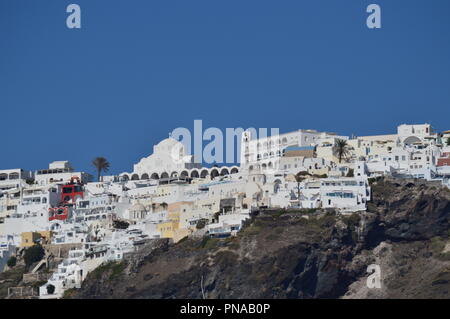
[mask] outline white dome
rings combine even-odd
[[[175,147],[177,147],[177,149],[183,149],[183,144],[180,142],[170,137],[168,138],[167,138],[158,143],[155,147],[155,149],[162,151],[169,151],[173,149]]]

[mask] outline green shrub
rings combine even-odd
[[[186,236],[182,238],[176,243],[179,244],[186,242],[189,238],[189,236]]]
[[[25,264],[27,268],[33,264],[34,263],[39,261],[44,257],[45,253],[45,251],[41,245],[37,244],[26,249],[25,251],[24,258]]]
[[[113,223],[113,228],[118,229],[127,229],[129,227],[129,223],[125,221],[119,220],[114,220]]]
[[[346,176],[347,177],[354,177],[354,169],[350,168]]]
[[[369,185],[373,185],[372,184],[380,181],[384,179],[384,177],[383,176],[380,176],[376,177],[368,178]]]
[[[7,266],[11,268],[13,268],[15,266],[17,262],[17,258],[15,256],[11,256],[8,260],[7,262]]]
[[[254,223],[248,227],[244,229],[242,233],[246,235],[255,235],[261,232],[263,228],[262,227],[260,224],[259,226],[256,222]]]
[[[197,222],[196,227],[196,229],[203,229],[206,225],[206,221],[205,219],[201,219]]]
[[[211,249],[216,247],[220,240],[216,238],[204,237],[201,243],[201,247],[207,249]]]
[[[69,299],[75,296],[76,294],[76,289],[72,288],[70,289],[68,289],[64,291],[63,296],[62,298],[65,299]]]
[[[123,262],[118,262],[120,263],[113,263],[111,266],[111,274],[109,278],[111,280],[118,278],[123,272],[125,270],[126,266],[127,265]]]

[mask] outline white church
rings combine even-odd
[[[196,163],[193,155],[186,154],[185,148],[182,143],[171,137],[163,140],[153,147],[153,153],[147,157],[142,158],[138,163],[134,165],[132,173],[123,173],[119,175],[125,180],[146,180],[151,179],[156,180],[172,178],[204,178],[209,177],[212,179],[218,176],[222,176],[239,173],[239,167],[235,166],[230,167],[226,166],[209,168],[203,167],[200,163]]]

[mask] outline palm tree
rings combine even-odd
[[[92,165],[97,169],[98,177],[98,181],[100,181],[102,171],[106,173],[107,172],[108,172],[110,165],[106,158],[102,157],[97,157],[92,161]]]
[[[339,158],[339,163],[341,163],[342,159],[346,157],[350,154],[347,141],[343,139],[337,139],[335,142],[334,151],[334,155]]]

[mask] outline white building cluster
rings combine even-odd
[[[367,202],[371,199],[369,178],[385,175],[440,180],[444,185],[450,186],[450,146],[446,144],[450,132],[435,133],[429,124],[415,125],[399,125],[397,134],[357,137],[339,136],[333,133],[304,130],[259,139],[253,138],[250,131],[245,131],[241,138],[241,165],[201,167],[190,154],[186,154],[182,143],[169,137],[153,147],[153,153],[135,164],[132,171],[113,176],[105,176],[101,182],[92,182],[91,176],[83,172],[75,172],[68,161],[52,162],[47,169],[32,172],[21,169],[0,170],[0,264],[1,270],[16,247],[28,247],[38,242],[52,246],[74,245],[68,256],[40,290],[41,298],[61,297],[66,289],[78,287],[89,272],[105,262],[122,259],[125,254],[156,238],[169,238],[176,242],[187,236],[202,234],[213,237],[235,236],[251,213],[262,208],[304,209],[303,214],[319,208],[335,210],[342,213],[365,211]]]

